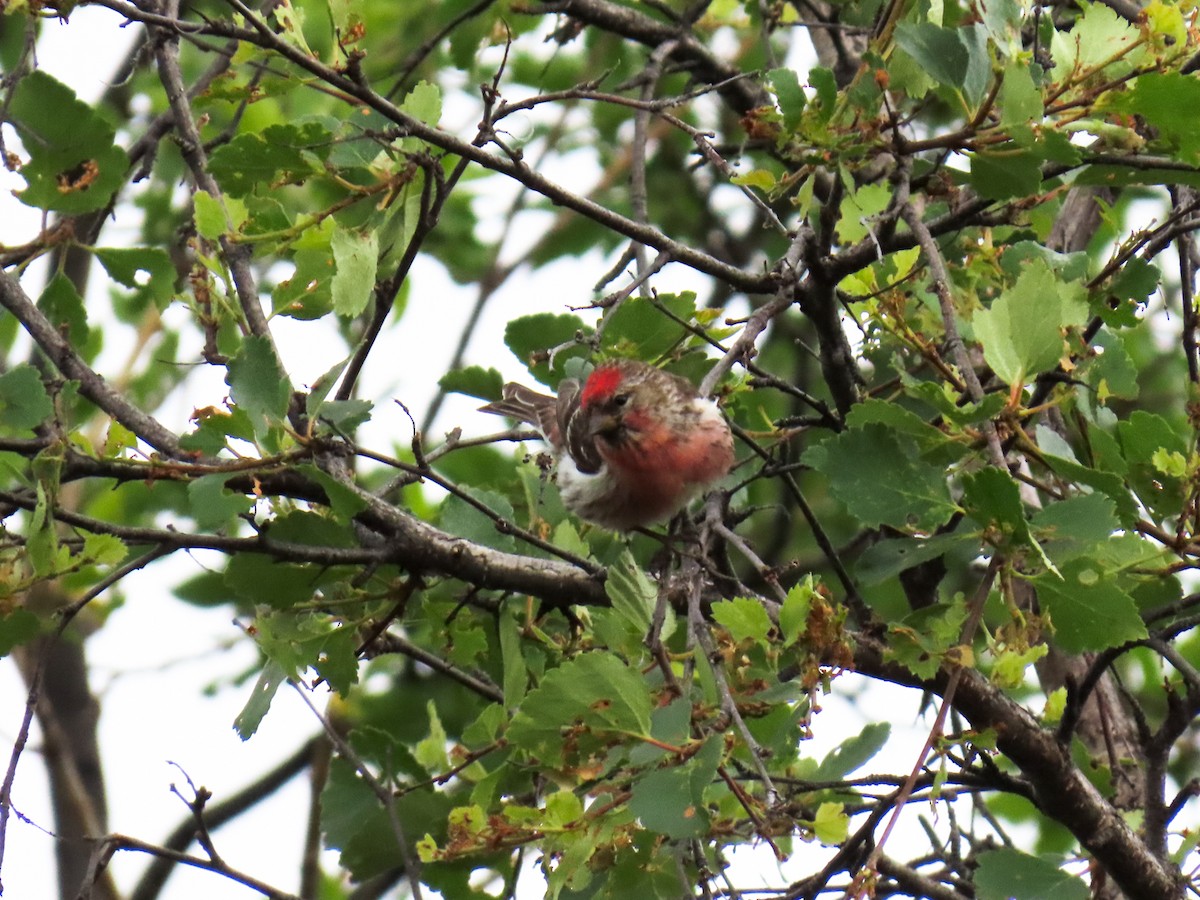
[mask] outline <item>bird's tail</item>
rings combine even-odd
[[[507,417],[536,427],[553,446],[559,443],[559,429],[557,419],[557,401],[555,397],[540,393],[517,383],[509,383],[503,386],[501,400],[480,407],[480,411]]]

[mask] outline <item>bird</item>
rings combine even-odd
[[[502,386],[502,400],[482,406],[479,411],[506,416],[535,427],[549,444],[556,461],[557,483],[564,506],[579,517],[609,530],[624,532],[667,520],[728,473],[734,463],[733,433],[715,402],[702,396],[689,380],[638,360],[620,359],[599,363],[583,383],[569,378],[561,381],[557,396],[545,395],[513,381]]]

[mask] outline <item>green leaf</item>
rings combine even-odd
[[[1054,627],[1056,642],[1069,653],[1101,650],[1146,637],[1147,631],[1133,599],[1102,571],[1093,560],[1079,559],[1065,564],[1061,570],[1061,577],[1046,575],[1031,579],[1037,588],[1039,601],[1049,615]]]
[[[802,582],[792,586],[788,591],[779,613],[779,625],[785,644],[791,644],[800,639],[806,631],[813,598],[816,594],[811,574]]]
[[[1041,93],[1035,85],[1028,64],[1012,59],[1006,64],[999,95],[999,104],[1001,111],[1001,123],[1002,127],[1023,126],[1040,122],[1043,115],[1043,102]]]
[[[930,537],[906,538],[886,540],[873,545],[857,559],[855,571],[860,581],[865,585],[880,584],[917,565],[960,550],[979,550],[979,540],[975,534],[943,534]]]
[[[297,474],[310,478],[319,484],[324,490],[332,510],[340,519],[347,521],[368,507],[368,502],[348,485],[315,466],[305,464],[297,467]]]
[[[895,29],[895,37],[897,45],[916,60],[928,74],[938,82],[957,90],[964,82],[969,64],[968,50],[958,29],[944,27],[928,22],[900,22]]]
[[[317,584],[316,571],[307,567],[278,562],[266,555],[254,553],[240,553],[231,559],[225,573],[225,582],[232,594],[254,605],[266,605],[279,609],[286,609],[311,599]]]
[[[789,68],[776,68],[767,73],[768,82],[783,116],[784,128],[793,133],[799,125],[807,100],[795,71]]]
[[[1066,352],[1063,331],[1066,327],[1082,325],[1086,321],[1087,311],[1081,286],[1074,282],[1061,282],[1042,259],[1035,259],[1027,264],[1014,286],[1004,292],[989,309],[976,314],[973,323],[976,335],[983,345],[986,359],[999,377],[1009,384],[1025,383],[1028,377],[1055,367]]]
[[[133,290],[138,301],[146,300],[151,301],[160,312],[166,309],[174,295],[174,287],[177,274],[168,254],[160,248],[98,248],[94,250],[96,258],[114,280]]]
[[[992,467],[963,476],[963,506],[971,517],[986,529],[992,542],[1001,546],[1024,545],[1033,545],[1018,487],[1008,472]]]
[[[206,532],[229,533],[238,516],[249,512],[253,504],[251,500],[242,494],[237,494],[227,489],[225,483],[230,477],[226,474],[210,474],[196,479],[188,484],[189,510],[199,529]]]
[[[979,853],[979,866],[975,873],[975,886],[978,900],[1087,900],[1091,892],[1082,880],[1062,870],[1055,858],[1033,856],[1010,847]]]
[[[277,284],[272,293],[272,309],[274,314],[305,320],[320,318],[332,309],[332,284],[336,270],[331,249],[327,247],[312,248],[298,248],[292,256],[293,271],[290,277],[284,279]]]
[[[901,22],[895,29],[896,44],[916,60],[925,71],[940,84],[954,91],[961,91],[964,98],[972,106],[980,100],[985,89],[990,69],[985,30],[979,24],[960,28],[947,28],[928,22]]]
[[[926,464],[912,454],[910,446],[903,446],[891,430],[881,425],[873,424],[858,428],[853,428],[813,446],[804,454],[803,461],[828,477],[831,491],[865,527],[884,525],[932,530],[950,518],[957,508],[951,500],[942,468]]]
[[[860,733],[849,738],[829,752],[808,779],[816,782],[841,780],[871,760],[886,744],[890,735],[890,724],[886,722],[868,723]]]
[[[728,630],[733,639],[737,642],[748,640],[765,645],[772,626],[771,620],[761,602],[748,597],[740,597],[730,600],[713,602],[712,611],[713,619]]]
[[[1123,338],[1105,328],[1100,330],[1093,339],[1093,346],[1097,352],[1087,358],[1079,368],[1078,375],[1094,388],[1101,403],[1106,403],[1110,396],[1128,400],[1136,399],[1139,393],[1139,372],[1127,350]]]
[[[1105,187],[1118,187],[1134,185],[1163,185],[1180,184],[1200,188],[1200,171],[1175,167],[1161,168],[1098,163],[1089,165],[1079,171],[1074,180],[1075,185],[1095,185]]]
[[[610,314],[604,332],[602,346],[613,349],[620,355],[634,355],[644,359],[654,359],[665,354],[691,333],[657,307],[662,306],[684,322],[690,321],[695,314],[695,293],[687,292],[678,295],[661,295],[655,303],[640,297],[629,298]]]
[[[225,210],[220,201],[205,191],[198,191],[193,194],[194,210],[194,217],[197,233],[201,236],[211,241],[215,241],[228,232],[229,228]]]
[[[1072,72],[1078,67],[1087,77],[1097,77],[1103,71],[1105,78],[1117,78],[1138,66],[1145,55],[1146,48],[1137,49],[1143,42],[1140,30],[1103,4],[1096,3],[1084,6],[1082,15],[1070,31],[1054,30],[1051,45],[1055,72]]]
[[[87,323],[87,314],[84,302],[71,279],[64,274],[59,273],[52,278],[39,298],[37,305],[59,334],[66,338],[77,351],[86,354],[92,349],[88,346],[92,332]]]
[[[836,108],[838,92],[836,78],[831,69],[819,66],[809,70],[809,84],[815,90],[820,110],[820,117],[822,122],[827,122]]]
[[[15,646],[23,644],[35,636],[40,632],[40,622],[37,616],[24,608],[18,608],[0,616],[0,657],[7,656]]]
[[[1117,433],[1124,457],[1130,464],[1153,467],[1155,454],[1161,450],[1182,455],[1188,453],[1189,449],[1181,431],[1161,415],[1137,409],[1126,420],[1119,423]]]
[[[891,200],[891,191],[884,185],[866,184],[847,194],[843,200],[840,208],[837,229],[840,240],[849,243],[856,242],[865,238],[871,233],[871,221],[888,207]]]
[[[440,89],[436,86],[426,81],[419,81],[405,98],[400,109],[407,114],[429,125],[437,125],[441,118],[442,104]]]
[[[355,873],[357,879],[368,878],[392,865],[398,851],[386,809],[351,763],[336,756],[330,766],[329,777],[321,794],[321,824],[326,846],[341,852],[340,864]]]
[[[5,116],[17,130],[31,159],[19,169],[28,186],[16,194],[23,203],[37,208],[69,214],[78,214],[103,209],[117,189],[124,184],[130,161],[124,150],[114,145],[115,131],[93,108],[78,99],[73,91],[39,68],[17,79]]]
[[[250,336],[246,338],[238,352],[229,362],[226,380],[234,403],[249,416],[257,434],[263,435],[268,427],[281,424],[286,414],[292,387],[269,339],[265,337]]]
[[[332,233],[330,244],[336,267],[331,288],[334,311],[340,316],[357,317],[367,307],[374,295],[378,254],[378,234],[374,231],[361,232],[339,228]]]
[[[459,393],[491,402],[501,399],[503,378],[500,372],[494,368],[484,368],[480,366],[472,366],[448,372],[439,379],[438,385],[444,391],[450,393]]]
[[[331,427],[342,434],[350,434],[370,420],[374,405],[371,401],[361,398],[356,398],[343,401],[335,400],[321,403],[319,417],[321,422]]]
[[[996,653],[994,665],[989,673],[989,681],[1007,690],[1014,690],[1024,683],[1026,671],[1050,651],[1046,644],[1037,644],[1020,651],[1010,647],[1000,647]]]
[[[36,369],[26,364],[19,364],[0,376],[0,428],[10,431],[27,432],[48,420],[53,414],[53,404]]]
[[[1123,111],[1142,117],[1158,131],[1159,139],[1177,147],[1179,159],[1193,163],[1200,162],[1200,123],[1196,116],[1181,114],[1181,110],[1200,109],[1200,83],[1194,77],[1176,72],[1151,72],[1138,77],[1132,91],[1122,95],[1119,106]]]
[[[578,335],[586,337],[590,332],[579,317],[572,315],[559,315],[548,313],[541,313],[510,320],[505,330],[504,342],[514,355],[526,366],[538,381],[553,386],[557,384],[558,378],[552,378],[548,355],[549,351],[572,343]],[[581,346],[565,349],[557,354],[554,361],[559,371],[568,358],[585,356],[586,350]]]
[[[477,508],[462,497],[453,494],[446,497],[440,512],[440,527],[452,534],[467,540],[507,552],[516,552],[516,539],[511,535],[501,531],[493,517]],[[515,515],[513,506],[505,496],[489,491],[460,485],[459,490],[488,508],[506,522],[513,523]]]
[[[847,838],[850,819],[844,810],[844,804],[826,801],[820,804],[812,824],[814,834],[818,841],[828,846],[838,845]]]
[[[654,770],[633,784],[628,810],[640,819],[644,827],[654,832],[679,840],[700,836],[706,833],[709,825],[709,815],[704,803],[704,793],[714,778],[722,755],[722,739],[719,735],[709,736],[702,748],[688,762],[681,766]]]
[[[501,614],[498,619],[498,633],[503,671],[503,683],[504,705],[507,709],[515,709],[521,702],[525,695],[528,682],[528,667],[521,650],[521,640],[517,620],[511,615]]]
[[[250,697],[234,722],[234,729],[243,741],[249,740],[256,732],[266,714],[279,687],[287,681],[287,675],[277,663],[268,658],[254,686]]]
[[[658,590],[634,559],[629,551],[625,550],[614,565],[610,566],[605,585],[605,592],[612,602],[613,608],[631,627],[636,634],[644,636],[649,633],[653,614],[657,604]],[[666,639],[674,630],[675,616],[668,606],[668,616],[664,623],[662,638]]]
[[[310,120],[299,124],[276,124],[268,127],[260,134],[242,133],[213,151],[209,160],[209,170],[224,190],[234,197],[242,197],[258,189],[269,190],[283,183],[299,181],[317,171],[317,166],[305,152],[325,152],[332,135],[322,122]]]
[[[1115,503],[1102,493],[1091,493],[1071,497],[1049,505],[1034,514],[1030,524],[1039,541],[1044,544],[1047,554],[1059,564],[1074,558],[1094,553],[1099,546],[1108,541],[1119,528]]]
[[[564,727],[576,722],[591,730],[649,735],[651,703],[648,687],[640,673],[628,667],[612,654],[604,652],[587,652],[548,672],[537,687],[526,695],[508,730],[509,741],[550,765],[562,764],[564,750]]]
[[[954,602],[934,604],[914,611],[905,617],[902,624],[891,626],[891,645],[884,656],[902,664],[920,678],[930,678],[937,672],[947,651],[957,644],[967,614],[965,604],[959,595]]]
[[[982,196],[995,200],[1005,200],[1037,193],[1042,183],[1041,157],[1035,153],[1015,148],[1011,145],[1004,145],[991,152],[977,152],[969,155],[971,167],[968,182]]]

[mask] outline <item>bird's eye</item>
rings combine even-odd
[[[612,405],[618,408],[624,408],[630,399],[628,394],[620,393],[622,394],[616,394],[612,399]]]

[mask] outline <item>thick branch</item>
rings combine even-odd
[[[1141,900],[1165,900],[1184,896],[1179,873],[1154,855],[1138,835],[1073,762],[1069,748],[1058,742],[1053,732],[1043,729],[1034,716],[975,670],[963,669],[957,683],[953,706],[977,728],[995,730],[998,748],[1020,769],[1033,788],[1038,806],[1066,827],[1132,899]],[[855,661],[860,673],[912,686],[923,686],[940,693],[946,689],[950,675],[941,671],[932,684],[923,684],[904,668],[884,661],[884,645],[876,639],[859,634]]]

